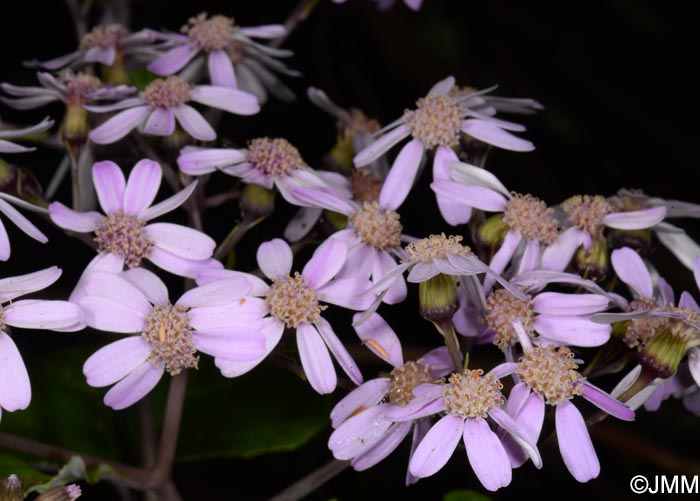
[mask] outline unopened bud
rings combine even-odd
[[[462,134],[457,150],[457,154],[460,160],[461,161],[473,165],[482,166],[490,149],[490,145],[472,137],[466,134]]]
[[[23,501],[23,484],[20,478],[17,475],[13,474],[3,480],[0,486],[0,501]]]
[[[48,490],[36,498],[36,501],[73,501],[79,498],[82,494],[81,489],[78,485],[74,484],[63,486],[55,487]]]
[[[352,139],[350,135],[340,138],[324,159],[325,164],[334,171],[349,174],[354,170],[353,158],[355,154],[353,147]]]
[[[478,229],[475,236],[476,249],[481,260],[485,262],[490,262],[493,256],[501,246],[509,229],[508,225],[503,220],[502,215],[495,215],[485,220]]]
[[[439,274],[419,284],[419,308],[421,316],[431,321],[439,324],[447,320],[451,320],[454,314],[459,307],[459,299],[457,293],[456,278],[449,275]]]
[[[594,240],[590,248],[586,250],[583,246],[579,248],[574,257],[573,263],[578,272],[584,277],[591,280],[598,281],[603,280],[606,276],[608,272],[610,260],[608,245],[604,237],[601,237]]]
[[[60,128],[60,134],[63,140],[68,142],[73,146],[77,146],[81,145],[86,141],[90,128],[87,119],[87,111],[81,105],[69,104],[66,109],[66,112]]]
[[[686,352],[688,347],[687,340],[682,336],[675,335],[670,328],[657,334],[650,340],[646,344],[638,355],[640,363],[643,367],[659,378],[665,379],[675,374],[679,364]]]
[[[243,189],[240,200],[240,208],[244,217],[254,220],[267,216],[273,212],[274,208],[275,192],[254,184],[249,184]]]

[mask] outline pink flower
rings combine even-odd
[[[503,408],[505,400],[501,392],[502,385],[493,371],[486,375],[480,370],[466,370],[461,374],[453,373],[445,384],[422,384],[414,390],[414,398],[407,406],[394,408],[385,415],[387,419],[402,422],[441,413],[446,413],[430,429],[415,450],[409,464],[409,470],[412,475],[421,478],[433,475],[447,463],[461,439],[464,443],[468,459],[477,477],[486,489],[494,491],[509,484],[513,475],[509,457],[501,438],[491,429],[488,418],[499,426],[521,447],[525,450],[537,468],[541,468],[542,462],[535,442],[519,424],[514,421]]]
[[[104,397],[105,404],[117,410],[125,408],[138,401],[156,385],[166,371],[173,376],[191,368],[197,368],[199,358],[198,351],[214,356],[235,360],[249,360],[258,357],[264,350],[264,338],[259,334],[260,322],[243,325],[234,317],[214,328],[210,326],[209,319],[211,308],[225,308],[239,300],[250,290],[249,282],[239,278],[223,280],[187,291],[174,304],[170,303],[166,286],[156,275],[142,268],[135,268],[118,274],[95,271],[87,278],[79,304],[84,311],[88,325],[100,330],[134,335],[119,340],[97,351],[85,362],[83,370],[89,385],[96,387],[113,386]]]
[[[491,371],[501,377],[515,372],[520,378],[520,382],[515,385],[508,400],[507,411],[525,433],[524,437],[530,442],[536,442],[540,434],[545,412],[545,403],[556,407],[555,420],[559,448],[565,464],[576,480],[586,482],[598,476],[600,465],[583,418],[578,410],[570,401],[576,396],[581,396],[609,414],[626,421],[634,420],[635,412],[589,382],[578,373],[573,353],[567,347],[533,347],[519,323],[514,322],[525,353],[517,363],[504,363]],[[506,443],[512,467],[522,465],[526,458],[520,445],[510,441]]]
[[[143,123],[143,132],[147,134],[166,136],[174,134],[176,120],[189,135],[198,140],[209,141],[216,139],[216,132],[200,113],[186,103],[193,101],[240,115],[253,115],[260,110],[257,99],[254,95],[235,89],[225,87],[205,85],[193,86],[179,77],[173,76],[164,79],[157,79],[148,84],[138,97],[126,99],[111,105],[85,107],[90,111],[99,113],[122,110],[89,133],[90,140],[100,144],[110,144],[124,137],[136,127]]]
[[[416,103],[417,109],[406,112],[403,117],[379,131],[377,140],[355,156],[354,160],[356,167],[362,167],[377,159],[395,145],[407,137],[413,138],[399,152],[385,182],[385,189],[380,200],[381,205],[397,208],[403,203],[415,180],[426,150],[436,149],[433,164],[433,176],[436,181],[450,179],[449,167],[459,160],[452,148],[457,145],[461,134],[465,133],[488,144],[515,151],[530,151],[534,149],[532,143],[512,135],[505,130],[524,131],[524,126],[494,118],[492,113],[479,111],[483,106],[483,95],[491,89],[459,97],[449,94],[455,84],[454,77],[449,77],[434,85],[426,97],[422,98]],[[452,225],[464,223],[470,219],[471,209],[438,196],[438,205],[445,221]]]
[[[223,357],[217,358],[216,364],[225,375],[238,375],[249,370],[267,356],[276,345],[286,327],[294,329],[302,366],[311,386],[320,394],[330,393],[336,388],[337,378],[329,350],[352,381],[359,385],[362,381],[362,376],[356,364],[335,333],[330,323],[320,315],[327,308],[322,301],[355,310],[368,308],[374,297],[365,293],[372,283],[368,281],[351,278],[334,278],[345,262],[347,255],[347,248],[344,243],[330,238],[320,245],[301,273],[291,275],[293,256],[290,246],[279,238],[264,243],[258,248],[257,259],[262,272],[273,282],[270,286],[259,280],[254,281],[252,294],[264,298],[264,302],[257,301],[253,310],[248,310],[252,318],[264,317],[263,334],[267,337],[266,352],[258,359],[247,363],[230,362]],[[208,282],[235,272],[206,270],[200,276],[199,283]]]
[[[22,153],[36,150],[32,147],[23,147],[5,139],[13,139],[38,133],[48,130],[53,126],[54,121],[47,117],[42,120],[41,122],[34,126],[20,129],[8,130],[4,130],[0,131],[0,153]]]
[[[123,85],[114,86],[105,84],[97,77],[84,73],[75,73],[67,69],[55,77],[49,73],[43,72],[37,72],[37,78],[42,87],[23,87],[5,83],[0,84],[1,89],[14,98],[1,97],[2,102],[16,109],[25,110],[40,107],[55,101],[60,101],[69,106],[88,109],[87,105],[103,100],[110,100],[123,99],[135,91],[134,87]]]
[[[115,61],[125,57],[141,57],[153,55],[155,51],[149,45],[157,39],[157,33],[149,29],[133,33],[129,33],[128,29],[118,24],[108,24],[93,27],[91,31],[83,36],[78,50],[48,61],[33,61],[27,64],[33,67],[39,66],[49,70],[56,70],[68,66],[75,66],[93,63],[100,63],[106,66],[113,66]]]
[[[49,205],[50,216],[53,222],[62,228],[80,233],[94,232],[100,253],[110,253],[118,257],[122,263],[130,268],[139,266],[143,259],[147,259],[166,271],[183,276],[195,278],[203,268],[222,266],[219,262],[211,258],[216,244],[210,237],[196,230],[180,225],[169,223],[147,223],[151,220],[175,209],[188,198],[196,186],[196,182],[162,202],[152,205],[161,183],[162,171],[158,163],[145,159],[138,162],[131,171],[127,183],[120,168],[111,161],[97,162],[93,167],[93,179],[99,202],[106,216],[96,212],[77,212],[56,201]]]
[[[235,25],[232,18],[220,15],[208,17],[206,12],[190,19],[187,25],[182,28],[183,34],[167,33],[157,35],[166,41],[169,50],[147,66],[149,70],[159,75],[165,76],[177,73],[200,54],[205,54],[210,80],[213,85],[239,89],[255,94],[261,104],[266,101],[268,91],[280,99],[289,101],[294,99],[294,94],[274,75],[273,71],[293,76],[299,76],[298,72],[288,69],[286,65],[277,59],[292,56],[291,51],[274,48],[255,42],[253,38],[274,39],[286,35],[285,27],[277,24],[252,27],[242,27]]]
[[[31,399],[31,387],[26,368],[18,349],[6,330],[7,326],[32,329],[65,330],[80,330],[85,326],[80,323],[80,314],[77,306],[66,301],[40,300],[14,300],[19,297],[45,288],[54,283],[61,276],[61,270],[55,266],[40,271],[15,277],[0,279],[0,419],[3,409],[10,412],[27,408]]]
[[[388,456],[403,440],[413,428],[412,452],[424,437],[430,425],[428,418],[395,423],[385,418],[386,414],[395,407],[405,407],[413,399],[413,389],[423,383],[432,382],[450,372],[452,365],[445,347],[441,347],[431,351],[418,360],[404,363],[400,341],[389,325],[378,314],[373,314],[369,320],[356,328],[358,335],[370,350],[394,367],[390,376],[367,381],[351,392],[336,405],[331,413],[332,426],[336,429],[329,438],[328,445],[336,459],[351,460],[354,469],[360,471],[370,468]],[[413,483],[418,479],[408,472],[406,480],[407,485]]]
[[[281,194],[289,203],[300,206],[309,205],[294,194],[294,189],[301,187],[312,187],[327,188],[345,185],[343,177],[337,173],[312,170],[302,158],[297,148],[282,138],[261,137],[249,141],[247,149],[185,147],[177,160],[180,170],[190,175],[203,175],[219,170],[229,175],[240,178],[246,183],[259,185],[268,189],[277,188]]]

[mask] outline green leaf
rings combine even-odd
[[[267,453],[296,450],[329,424],[329,413],[333,402],[331,398],[318,395],[310,387],[308,383],[277,367],[259,366],[249,373],[234,379],[226,379],[213,367],[207,365],[191,375],[178,448],[178,458],[185,461],[211,457],[234,457],[247,458]]]
[[[451,491],[443,496],[443,501],[490,501],[489,497],[475,491],[468,489],[460,489]]]
[[[106,465],[99,465],[98,467],[87,469],[82,457],[74,456],[58,471],[56,475],[43,482],[31,485],[25,482],[25,491],[28,495],[33,492],[42,493],[51,488],[66,485],[78,481],[85,481],[89,484],[93,484],[97,483],[102,475],[108,474],[113,476],[117,474],[112,468]]]

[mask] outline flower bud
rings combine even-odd
[[[657,334],[650,340],[646,344],[638,355],[640,363],[644,369],[646,369],[659,378],[665,379],[675,374],[679,364],[688,349],[687,340],[684,336],[679,336],[673,333],[671,328]]]
[[[79,498],[82,494],[81,489],[77,484],[70,484],[69,485],[56,487],[49,489],[39,496],[37,497],[35,501],[73,501]]]
[[[240,200],[240,208],[243,216],[249,219],[254,220],[267,216],[273,212],[274,206],[275,192],[254,184],[249,184],[243,189]]]
[[[0,501],[23,501],[23,484],[20,478],[17,475],[13,474],[3,480],[0,486]]]
[[[440,324],[447,320],[451,321],[452,317],[459,307],[459,301],[457,293],[456,279],[449,275],[439,274],[426,281],[419,284],[419,309],[421,316],[435,323]]]
[[[86,141],[90,128],[87,119],[87,111],[80,104],[68,104],[60,129],[60,134],[62,139],[74,146],[81,145]]]
[[[486,220],[478,229],[475,236],[476,249],[481,260],[485,262],[489,262],[493,256],[501,246],[509,229],[508,225],[503,220],[503,215],[494,215]]]
[[[573,261],[575,267],[580,274],[584,277],[594,281],[599,281],[604,279],[608,272],[610,260],[608,245],[604,237],[600,237],[594,240],[590,248],[586,250],[582,245],[575,254]]]
[[[340,172],[346,174],[350,174],[354,169],[353,158],[355,154],[353,147],[352,139],[350,135],[346,135],[345,137],[340,138],[324,159],[325,164],[334,171]]]
[[[608,230],[608,241],[611,248],[614,249],[628,247],[636,251],[641,256],[647,256],[650,254],[652,246],[652,231],[648,229],[641,230]]]

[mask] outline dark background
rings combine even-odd
[[[493,152],[487,165],[511,190],[534,193],[552,205],[576,193],[611,195],[620,187],[639,188],[652,195],[698,202],[696,175],[698,152],[696,117],[697,15],[691,15],[689,4],[649,1],[596,1],[581,3],[497,1],[427,1],[419,13],[410,12],[400,1],[389,12],[378,12],[370,0],[350,0],[342,6],[324,0],[284,45],[297,53],[289,62],[305,76],[286,80],[300,98],[294,105],[271,100],[258,117],[225,117],[220,136],[239,142],[262,135],[287,137],[314,166],[334,142],[333,121],[306,101],[304,90],[309,85],[321,87],[340,105],[357,107],[387,123],[397,118],[437,81],[452,73],[460,84],[484,87],[499,83],[498,95],[535,98],[547,108],[541,114],[523,119],[537,148],[533,153]],[[602,477],[586,485],[577,484],[564,469],[555,448],[544,452],[544,471],[536,473],[530,464],[514,472],[513,483],[493,497],[504,499],[552,495],[574,499],[631,497],[627,482],[635,473],[679,474],[659,451],[696,459],[697,418],[685,414],[674,400],[659,414],[640,413],[637,424],[625,427],[611,419],[601,425],[600,440],[594,439],[602,463]],[[326,430],[296,453],[268,455],[249,460],[218,460],[177,466],[174,475],[186,499],[264,499],[330,459]],[[76,43],[68,14],[60,1],[32,1],[8,3],[0,36],[1,81],[33,85],[33,73],[21,67],[22,60],[52,58],[73,50]],[[407,490],[402,486],[408,450],[400,450],[368,473],[345,472],[314,494],[313,499],[438,499],[451,488],[480,488],[460,451],[443,471]],[[139,0],[132,3],[132,30],[146,27],[176,30],[198,11],[231,15],[243,26],[282,22],[295,3],[226,1],[175,2]],[[61,284],[68,291],[92,253],[65,239],[53,249],[71,249],[61,256],[57,250],[49,253],[8,224],[14,254],[11,261],[0,264],[1,276],[15,275],[58,263],[67,270]],[[429,197],[431,204],[408,203],[403,218],[409,233],[424,234],[448,229],[440,220],[428,189],[422,186],[411,197]],[[58,163],[58,156],[4,155],[5,160],[30,167],[44,183]],[[689,273],[660,250],[661,269],[678,289],[694,287]],[[276,236],[274,225],[255,230],[257,242]],[[26,124],[45,116],[47,108],[21,115]],[[1,118],[17,122],[19,114],[2,106]],[[210,218],[205,222],[215,234],[223,223]],[[37,349],[27,341],[18,342],[23,353]],[[55,118],[62,108],[48,108]],[[62,238],[43,225],[50,237]],[[627,437],[622,446],[612,438]],[[243,257],[241,262],[253,265],[252,259]],[[697,466],[682,460],[689,469]]]

